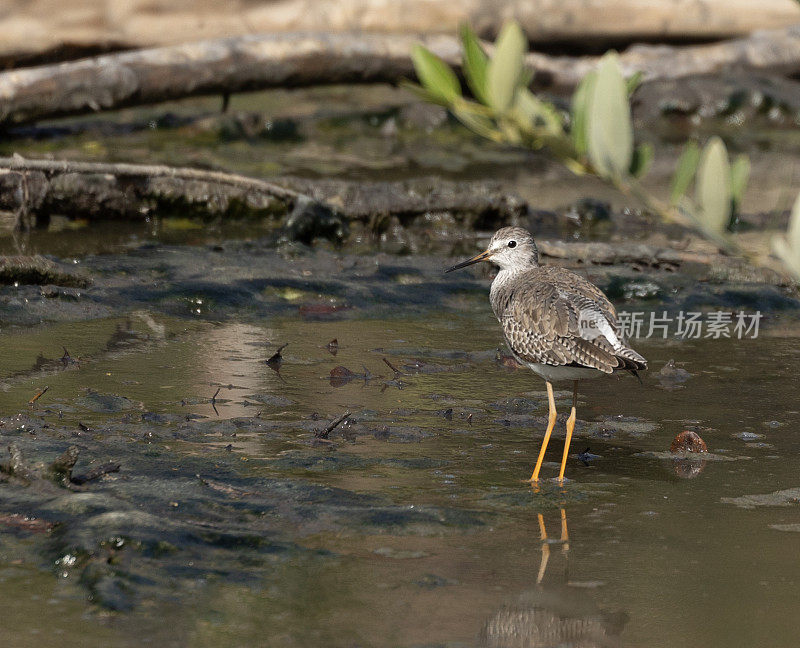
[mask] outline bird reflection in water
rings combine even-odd
[[[567,525],[566,511],[562,507],[560,511],[561,521],[561,539],[550,539],[547,534],[543,514],[538,514],[541,542],[541,560],[534,588],[522,593],[515,602],[504,606],[486,622],[481,633],[479,644],[482,648],[613,648],[622,645],[620,635],[628,619],[625,612],[610,612],[600,609],[594,600],[583,590],[569,585],[568,559],[570,546]],[[558,584],[543,584],[551,556],[551,546],[560,546],[564,565],[563,577]]]

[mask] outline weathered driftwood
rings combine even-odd
[[[216,215],[240,209],[253,212],[268,212],[293,209],[300,202],[312,203],[316,201],[295,191],[266,181],[223,172],[153,165],[121,164],[26,159],[15,156],[10,158],[0,158],[0,209],[41,217],[52,213],[89,218],[144,218],[159,208],[167,210],[181,207],[191,212],[196,211],[202,215]]]
[[[97,52],[110,47],[134,48],[172,45],[193,40],[218,38],[255,33],[326,31],[335,32],[454,33],[461,22],[469,21],[484,35],[496,34],[504,20],[512,16],[519,20],[529,37],[537,44],[569,42],[580,47],[600,43],[628,43],[636,41],[692,40],[737,37],[757,29],[779,28],[800,21],[800,7],[790,0],[558,0],[405,0],[396,3],[383,0],[230,0],[224,3],[213,0],[31,0],[15,5],[0,16],[0,57],[8,62],[48,56],[68,56],[90,48]]]
[[[311,181],[300,179],[283,179],[281,185],[249,177],[214,171],[150,165],[32,160],[16,156],[0,159],[0,210],[15,211],[19,216],[18,227],[47,224],[51,213],[88,219],[143,219],[154,214],[176,214],[208,218],[238,216],[279,216],[290,237],[306,241],[318,236],[341,239],[346,233],[348,221],[360,221],[370,227],[378,227],[388,217],[411,218],[425,214],[448,212],[457,216],[467,215],[504,222],[523,215],[528,205],[519,198],[500,190],[496,184],[485,182],[465,183],[425,180],[414,183],[394,182],[357,183],[342,181]]]
[[[742,70],[784,75],[795,74],[800,71],[800,25],[794,25],[783,29],[758,31],[745,37],[716,43],[681,47],[662,45],[636,45],[623,52],[620,57],[622,67],[626,74],[642,71],[644,82],[659,80],[678,79],[692,76],[715,74],[728,70]],[[533,53],[528,55],[528,64],[537,71],[538,82],[542,85],[547,85],[547,75],[552,77],[552,85],[562,87],[573,87],[589,71],[597,65],[597,59],[590,57],[548,57]]]
[[[409,53],[417,38],[413,36],[389,36],[381,34],[280,34],[242,37],[100,56],[70,63],[11,71],[0,75],[0,123],[13,124],[45,118],[165,101],[193,95],[237,92],[276,87],[304,86],[321,84],[395,81],[413,74]],[[457,58],[459,49],[455,38],[444,36],[425,40],[426,44],[451,59]]]
[[[450,181],[435,177],[402,181],[363,182],[331,179],[313,180],[298,178],[286,179],[288,186],[309,196],[313,199],[333,206],[349,219],[372,223],[384,217],[397,216],[402,222],[427,214],[440,214],[446,211],[460,217],[466,215],[475,216],[478,222],[487,221],[492,224],[508,222],[521,217],[527,212],[528,205],[522,198],[510,192],[499,183],[490,181]]]
[[[456,37],[444,35],[423,37],[394,34],[338,34],[308,33],[248,36],[100,56],[70,63],[11,71],[0,74],[0,124],[11,125],[48,118],[172,100],[194,95],[225,94],[277,87],[292,87],[338,83],[396,82],[414,75],[409,54],[413,44],[420,41],[453,65],[460,65],[460,47]],[[720,43],[679,48],[638,46],[622,54],[622,63],[627,72],[642,70],[646,80],[683,77],[691,75],[713,73],[730,67],[790,73],[800,71],[800,27],[754,33],[746,38]],[[596,57],[556,57],[531,52],[527,62],[536,71],[535,86],[568,89],[597,64]]]

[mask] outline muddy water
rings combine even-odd
[[[750,509],[742,496],[797,488],[798,402],[793,380],[798,330],[774,327],[757,340],[639,343],[656,370],[671,358],[693,375],[684,384],[664,386],[651,374],[641,386],[631,377],[587,383],[582,390],[574,452],[597,456],[571,457],[564,487],[546,479],[537,490],[520,481],[528,476],[543,428],[546,403],[539,378],[495,363],[499,334],[486,308],[428,318],[309,321],[294,316],[268,322],[188,323],[155,315],[3,333],[3,441],[20,443],[31,463],[50,461],[71,442],[80,444],[85,463],[117,459],[121,470],[60,498],[102,493],[182,523],[202,524],[201,510],[221,527],[253,530],[229,546],[194,541],[155,526],[171,547],[160,556],[133,527],[112,535],[126,546],[109,557],[107,528],[93,525],[92,550],[112,566],[126,596],[94,590],[85,570],[93,567],[91,550],[64,567],[70,543],[59,536],[60,524],[70,533],[81,524],[43,506],[24,484],[4,485],[0,593],[10,620],[4,628],[5,645],[222,645],[516,646],[541,645],[710,646],[795,645],[798,628],[798,492],[769,498]],[[249,491],[273,480],[332,488],[340,500],[317,501],[302,515],[281,507],[257,513]],[[666,452],[674,435],[691,425],[709,445],[708,461],[680,467]],[[170,485],[198,474],[224,499],[185,513],[194,496],[181,500]],[[8,516],[16,513],[55,523],[50,531],[23,529]],[[341,502],[352,497],[375,498],[378,520]],[[322,442],[314,433],[347,409],[352,417]],[[67,347],[72,361],[29,371],[37,355],[59,358]],[[554,476],[562,447],[560,432],[554,439],[544,475]],[[284,548],[252,553],[258,533]],[[336,365],[361,375],[348,381],[330,381]],[[142,476],[162,486],[163,494],[131,485]],[[279,372],[264,363],[286,341]],[[29,432],[11,421],[14,412],[26,414]],[[46,384],[50,389],[31,407],[26,402]],[[566,412],[569,395],[558,392],[559,409]],[[325,345],[335,337],[340,345],[335,357]],[[383,357],[403,373],[394,376]]]
[[[174,214],[136,225],[58,220],[19,243],[1,223],[0,251],[53,254],[94,278],[88,290],[3,287],[0,297],[0,462],[7,463],[10,445],[23,456],[16,469],[0,471],[0,589],[2,646],[565,646],[796,646],[798,636],[800,495],[798,417],[796,300],[777,289],[697,282],[691,274],[646,273],[662,290],[641,308],[756,308],[768,311],[758,340],[642,340],[636,346],[652,363],[642,386],[629,376],[584,384],[566,484],[555,484],[570,393],[558,391],[559,421],[538,489],[521,482],[529,476],[546,422],[546,397],[538,377],[495,361],[501,339],[477,274],[441,277],[444,253],[399,257],[277,250],[264,240],[276,223],[197,223]],[[485,144],[394,89],[332,89],[234,97],[231,109],[270,117],[264,123],[216,114],[218,101],[202,100],[110,115],[106,121],[70,120],[62,133],[36,129],[3,141],[4,151],[78,159],[142,161],[217,167],[258,175],[392,179],[431,174],[455,178],[498,178],[537,208],[560,209],[585,196],[619,200],[590,179],[577,181],[535,156]],[[784,209],[795,196],[791,144],[781,134],[755,160],[749,211]],[[699,432],[710,452],[699,460],[669,454],[672,438],[685,428]],[[644,278],[627,268],[594,268],[590,275],[606,289],[630,281]],[[678,147],[662,142],[652,181],[665,188]],[[70,481],[47,467],[72,445],[80,452]],[[655,375],[670,358],[692,375],[683,382]],[[322,439],[327,425],[348,410],[351,416]],[[93,470],[120,468],[87,482]],[[267,361],[285,343],[280,363]]]

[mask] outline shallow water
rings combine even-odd
[[[585,383],[581,388],[576,431],[564,486],[555,483],[571,392],[557,391],[560,416],[538,489],[522,482],[530,475],[547,417],[545,386],[538,377],[495,360],[502,341],[478,273],[441,276],[445,253],[400,257],[275,249],[265,239],[275,222],[198,223],[172,215],[137,224],[88,224],[54,218],[49,229],[15,241],[1,224],[0,252],[51,253],[94,277],[92,289],[55,291],[23,286],[0,289],[0,463],[11,445],[21,450],[27,471],[0,482],[0,593],[3,646],[498,646],[796,646],[798,633],[800,482],[798,476],[797,305],[789,291],[698,281],[690,274],[593,267],[591,278],[625,296],[624,281],[653,281],[661,286],[654,301],[620,303],[625,308],[763,308],[768,316],[757,340],[642,340],[634,344],[652,363],[642,386],[630,376]],[[231,106],[291,122],[245,134],[208,99],[120,113],[61,135],[19,134],[3,144],[7,153],[200,165],[259,175],[392,179],[432,173],[452,178],[496,177],[539,209],[562,208],[583,196],[610,198],[596,182],[560,174],[538,157],[487,145],[433,114],[408,112],[409,96],[393,89],[329,89],[235,97]],[[756,153],[748,210],[784,209],[792,200],[793,164],[782,149]],[[81,451],[73,475],[116,461],[119,470],[80,485],[49,474],[46,467],[71,445]],[[687,459],[667,452],[677,432],[696,430],[709,446],[708,456]],[[665,143],[652,181],[664,188],[677,149]],[[669,359],[692,375],[683,383],[657,375]],[[317,435],[347,410],[351,416],[324,439]],[[266,362],[285,343],[280,365]]]
[[[248,557],[245,545],[236,571],[226,573],[216,561],[219,548],[180,546],[167,558],[129,554],[127,560],[156,562],[147,569],[195,569],[177,581],[130,582],[136,603],[126,612],[109,612],[88,600],[80,571],[48,564],[47,535],[0,524],[5,541],[0,552],[0,597],[13,606],[10,646],[27,646],[56,640],[84,645],[356,645],[518,645],[534,625],[554,633],[540,645],[562,645],[576,631],[589,645],[702,646],[794,645],[797,631],[798,534],[770,527],[800,523],[795,501],[748,509],[722,499],[797,488],[798,402],[792,380],[798,330],[774,327],[757,340],[639,343],[656,370],[671,358],[694,375],[680,388],[666,391],[651,374],[641,386],[631,377],[584,384],[573,451],[599,455],[586,465],[572,456],[563,488],[548,479],[536,490],[521,482],[529,474],[543,429],[546,404],[540,380],[526,371],[503,368],[493,360],[500,338],[487,308],[461,314],[415,319],[314,321],[288,316],[268,322],[187,325],[161,316],[48,327],[35,332],[3,332],[3,348],[10,349],[0,404],[4,413],[26,412],[60,430],[89,429],[86,449],[120,459],[121,471],[83,489],[122,492],[136,471],[129,457],[169,459],[148,469],[167,482],[182,460],[212,479],[216,462],[226,462],[220,481],[241,488],[240,479],[286,478],[378,497],[398,507],[393,519],[275,524],[277,534],[305,551],[263,563]],[[679,479],[671,456],[659,455],[686,425],[695,426],[710,447],[710,460],[694,467],[694,479]],[[204,438],[173,434],[178,426],[147,414],[207,415]],[[19,372],[37,356],[60,357],[62,344],[81,363],[32,375]],[[353,418],[330,434],[330,443],[312,445],[313,432],[347,409]],[[338,365],[372,376],[334,387],[328,374]],[[562,449],[562,418],[543,472],[552,478]],[[70,444],[60,432],[39,429],[36,438],[52,435],[38,459],[55,458],[49,447]],[[406,522],[397,511],[435,508],[431,520]],[[264,364],[279,344],[287,343],[279,374]],[[128,343],[109,350],[108,340],[132,330]],[[403,371],[399,389],[382,357]],[[95,399],[88,390],[123,396],[129,401]],[[276,423],[273,432],[255,431],[254,420]],[[45,384],[50,388],[31,408],[24,404]],[[25,436],[4,423],[4,441]],[[567,412],[569,393],[558,392],[559,410]],[[325,346],[335,337],[340,344],[335,358]]]

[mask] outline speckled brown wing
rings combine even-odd
[[[602,318],[616,333],[618,326],[615,309],[599,289],[578,275],[561,268],[537,268],[522,274],[502,286],[493,297],[493,305],[509,345],[515,355],[524,362],[559,366],[568,365],[586,367],[609,373],[619,368],[644,368],[644,358],[624,347],[615,349],[609,340],[601,334],[586,336],[579,325],[580,318]],[[620,355],[621,351],[631,351],[633,355],[630,362]],[[641,358],[641,366],[633,361]]]

